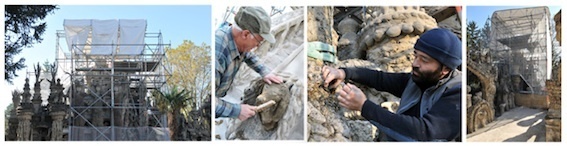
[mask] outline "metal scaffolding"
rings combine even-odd
[[[528,8],[501,10],[494,12],[491,19],[491,36],[490,48],[493,53],[495,63],[499,66],[508,68],[504,69],[509,73],[499,74],[500,78],[506,78],[511,79],[512,87],[513,91],[521,93],[544,94],[545,80],[550,77],[551,69],[551,46],[549,20],[550,13],[548,7],[532,7]]]
[[[115,141],[146,140],[169,140],[169,132],[166,124],[166,116],[158,111],[153,104],[150,94],[152,90],[159,90],[165,83],[170,74],[164,63],[166,59],[165,50],[171,44],[164,44],[161,32],[155,33],[146,33],[144,25],[143,43],[133,44],[114,43],[110,44],[93,43],[93,31],[88,31],[88,39],[83,43],[76,43],[68,40],[69,32],[64,30],[57,31],[56,58],[62,83],[66,84],[69,104],[68,129],[68,139],[72,141],[86,140],[90,141],[105,140]],[[135,54],[119,53],[129,47],[136,47],[143,48],[141,53]],[[97,47],[111,48],[112,52],[108,54],[95,54],[93,50]],[[61,40],[66,40],[66,45],[59,44]]]

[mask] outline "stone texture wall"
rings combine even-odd
[[[515,94],[515,101],[516,105],[521,106],[529,107],[531,108],[548,109],[550,102],[547,95],[529,94],[516,93],[518,94]]]
[[[308,122],[307,127],[308,135],[308,141],[317,141],[321,142],[338,141],[345,141],[349,140],[343,135],[344,128],[339,118],[340,117],[336,111],[338,105],[337,101],[332,99],[329,93],[325,91],[321,88],[322,79],[320,74],[321,70],[324,65],[323,61],[311,58],[307,58],[308,66],[307,65],[308,73],[308,84],[307,88],[308,98],[307,108]],[[307,42],[318,41],[336,46],[338,37],[338,35],[333,28],[333,7],[308,7],[307,14],[307,22],[308,26],[307,31]]]
[[[549,107],[549,109],[545,118],[546,128],[546,141],[561,141],[561,81],[559,80],[550,80],[546,81],[546,87],[548,91]]]
[[[413,46],[421,34],[429,30],[437,27],[437,23],[435,19],[427,14],[423,8],[416,6],[390,6],[388,7],[369,7],[366,15],[368,19],[366,20],[365,25],[361,30],[361,36],[358,43],[360,45],[360,49],[366,50],[366,59],[382,66],[385,71],[392,72],[410,72],[413,59]]]

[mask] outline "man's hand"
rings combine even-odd
[[[270,84],[274,83],[279,84],[283,82],[283,80],[279,77],[271,73],[269,74],[265,76],[264,76],[263,80],[268,84]]]
[[[257,107],[256,106],[252,106],[247,104],[241,104],[241,110],[239,115],[238,118],[239,119],[242,121],[244,121],[253,116],[257,113],[255,112]]]
[[[360,111],[362,110],[362,107],[364,103],[367,99],[365,95],[359,88],[354,85],[350,84],[346,84],[339,93],[338,99],[339,101],[339,105],[351,110]]]
[[[345,79],[345,74],[344,70],[331,67],[327,66],[324,66],[322,70],[322,76],[324,81],[324,85],[322,85],[326,88],[330,88],[329,87],[333,89],[337,88]]]

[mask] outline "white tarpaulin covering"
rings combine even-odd
[[[64,19],[64,25],[66,40],[69,50],[73,49],[73,44],[79,44],[74,47],[81,52],[98,55],[109,55],[113,53],[123,55],[137,55],[142,54],[145,42],[144,42],[147,23],[145,19],[119,19],[121,20],[113,19],[106,20],[76,19]],[[115,50],[119,46],[120,50]]]
[[[123,55],[138,55],[142,53],[144,46],[144,39],[146,28],[146,21],[142,19],[120,19],[119,22],[120,36],[119,40],[120,44],[124,44],[125,45],[120,45],[120,50],[116,53]],[[141,44],[139,45],[131,45],[133,44]]]
[[[91,28],[91,20],[64,20],[64,30],[65,28],[66,41],[70,50],[73,48],[72,44],[86,44],[87,42],[89,32],[90,34]],[[82,51],[84,47],[84,45],[77,45],[76,48]]]
[[[92,49],[90,53],[92,54],[101,55],[109,55],[113,53],[113,49],[117,46],[110,45],[113,44],[118,44],[118,21],[116,20],[93,20],[92,23]]]

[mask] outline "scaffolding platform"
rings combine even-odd
[[[155,71],[159,64],[159,62],[114,62],[112,66],[114,67],[110,68],[98,68],[94,67],[90,68],[77,68],[74,70],[79,71],[113,71],[111,70],[122,72],[151,72]]]
[[[491,40],[489,45],[491,52],[495,52],[493,56],[495,63],[505,64],[507,73],[499,75],[498,77],[512,79],[513,76],[520,76],[525,83],[518,83],[512,86],[525,86],[522,84],[528,84],[535,94],[545,94],[545,80],[550,78],[551,68],[551,57],[550,18],[550,13],[547,7],[544,6],[540,7],[531,7],[527,8],[511,9],[495,11],[491,18],[491,27],[490,38]],[[513,92],[523,92],[523,90],[516,90]]]
[[[62,81],[68,90],[69,101],[68,138],[72,141],[81,141],[85,140],[92,141],[104,140],[113,141],[118,140],[122,141],[169,140],[169,132],[166,123],[166,117],[163,113],[155,112],[156,108],[151,98],[146,96],[155,90],[160,90],[170,75],[168,67],[163,64],[167,59],[165,55],[165,48],[171,44],[164,44],[161,32],[155,33],[146,33],[146,20],[140,19],[113,19],[105,20],[83,19],[66,19],[64,23],[65,30],[57,31],[56,61],[59,67],[60,72],[64,73]]]

